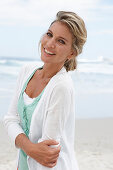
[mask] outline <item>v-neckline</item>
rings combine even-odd
[[[34,98],[33,102],[31,104],[26,105],[24,101],[23,94],[24,94],[24,92],[26,93],[25,90],[29,81],[38,69],[40,69],[40,68],[37,68],[32,72],[32,74],[29,76],[25,83],[24,83],[23,89],[22,89],[22,99],[23,99],[23,103],[25,107],[27,107],[33,105],[35,103],[35,101],[39,100],[40,98],[43,93],[46,87],[42,91],[38,96]],[[29,97],[29,95],[28,95],[29,98],[33,99],[33,98]],[[26,94],[27,95],[27,94]]]

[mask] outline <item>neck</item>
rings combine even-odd
[[[43,68],[40,72],[40,76],[45,79],[47,78],[48,79],[52,78],[58,71],[60,71],[63,66],[61,63],[61,65],[57,64],[47,64],[49,63],[45,64],[44,63]]]

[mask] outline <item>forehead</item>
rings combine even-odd
[[[51,30],[54,35],[57,36],[65,38],[69,40],[72,40],[72,34],[67,25],[64,23],[57,21],[53,23],[49,28],[49,30]]]

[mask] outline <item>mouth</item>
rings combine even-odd
[[[54,55],[56,54],[52,52],[47,50],[48,49],[44,48],[44,52],[49,55]]]

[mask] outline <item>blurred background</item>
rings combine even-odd
[[[113,1],[111,0],[0,0],[0,119],[1,121],[4,115],[6,114],[13,95],[16,84],[16,80],[19,72],[22,66],[27,63],[38,62],[36,63],[40,66],[44,65],[40,59],[40,53],[38,50],[38,44],[41,37],[47,30],[50,24],[55,18],[56,13],[60,10],[73,11],[82,17],[85,22],[88,34],[88,38],[81,55],[77,57],[78,63],[77,70],[68,73],[72,76],[74,84],[76,97],[75,103],[76,113],[75,149],[80,170],[113,170],[113,118]],[[0,120],[0,169],[5,170],[16,170],[16,158],[17,150],[15,150],[6,133]]]
[[[84,47],[83,53],[78,57],[78,67],[76,71],[70,73],[74,81],[75,88],[76,94],[76,118],[86,118],[109,117],[113,117],[113,53],[113,46],[112,48],[113,40],[113,2],[110,0],[70,0],[45,0],[40,1],[36,0],[5,0],[0,2],[0,105],[1,109],[0,114],[0,119],[7,111],[16,83],[17,76],[20,70],[21,66],[25,64],[25,63],[38,62],[39,66],[43,64],[40,60],[40,54],[38,50],[38,43],[41,37],[47,30],[50,24],[55,18],[56,13],[60,10],[72,11],[76,13],[81,16],[84,20],[86,24],[88,35],[87,41]]]

